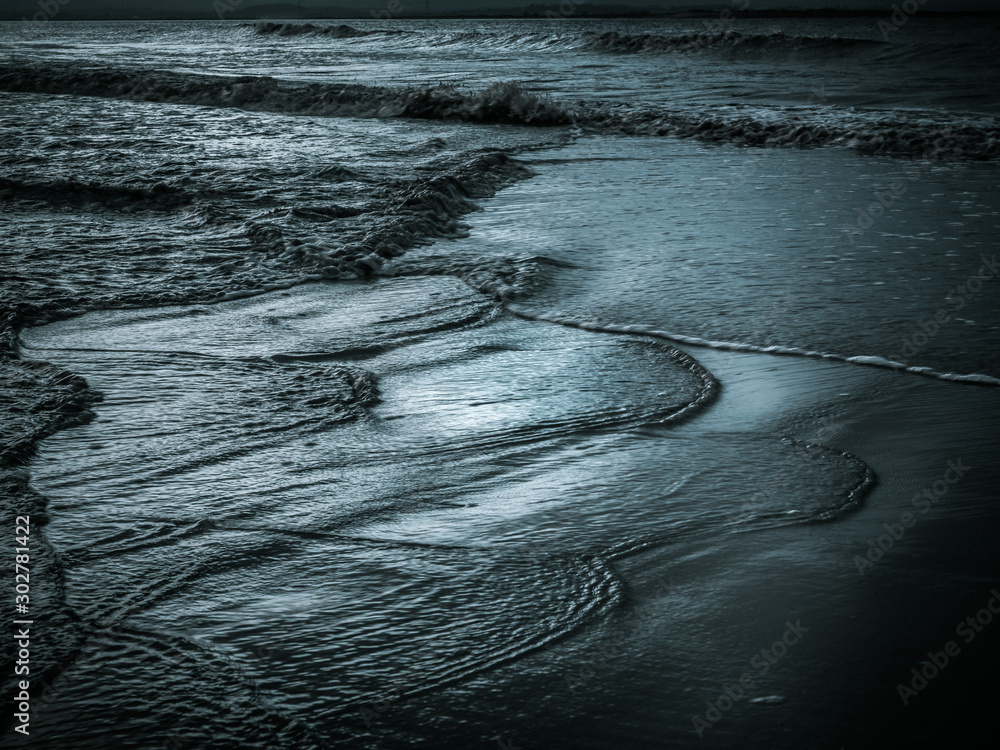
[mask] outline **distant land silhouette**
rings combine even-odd
[[[685,2],[645,4],[605,2],[579,4],[570,0],[559,3],[526,3],[498,0],[473,5],[464,0],[344,0],[337,5],[311,2],[259,3],[250,0],[65,0],[8,0],[0,11],[0,20],[36,19],[41,20],[128,20],[230,19],[234,20],[287,19],[497,18],[525,18],[694,17],[715,17],[727,11],[735,17],[754,18],[803,17],[882,16],[892,11],[890,5],[882,2],[838,2],[836,8],[824,7],[830,0],[803,0],[784,8],[782,3],[754,3],[744,11],[739,9],[745,2],[694,4]],[[921,15],[935,16],[985,12],[1000,13],[995,4],[974,0],[970,2],[950,5],[946,11],[923,7]]]

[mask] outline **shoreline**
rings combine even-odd
[[[700,361],[723,382],[723,398],[701,423],[704,429],[722,429],[738,415],[749,416],[746,403],[771,404],[755,414],[764,429],[788,430],[801,439],[820,438],[826,444],[854,453],[872,466],[880,479],[861,507],[829,524],[761,532],[748,539],[750,554],[735,576],[748,587],[741,592],[721,552],[718,584],[732,591],[721,610],[755,610],[761,583],[785,592],[786,614],[800,618],[812,628],[801,662],[772,686],[774,694],[786,696],[787,709],[748,706],[730,724],[735,737],[761,736],[778,712],[782,724],[799,728],[774,746],[868,747],[905,738],[975,736],[974,726],[988,726],[988,715],[979,712],[991,693],[986,690],[1000,647],[1000,633],[986,633],[978,641],[980,661],[971,656],[909,706],[900,705],[896,688],[926,653],[940,646],[940,633],[975,610],[975,603],[990,588],[983,574],[1000,572],[986,544],[977,547],[971,540],[994,538],[1000,531],[1000,511],[988,501],[990,489],[1000,486],[1000,472],[989,468],[989,448],[981,443],[1000,414],[1000,399],[995,392],[914,378],[905,380],[890,372],[840,371],[844,364],[818,368],[761,359],[761,355],[711,354]],[[909,501],[925,487],[932,487],[955,456],[983,472],[950,488],[950,494],[924,516]],[[886,524],[901,535],[874,565],[857,570],[856,556],[866,554],[870,540],[886,535]],[[812,693],[822,684],[826,705],[800,704],[789,696]],[[770,627],[752,626],[763,644],[782,618],[769,612]],[[641,578],[649,578],[659,565],[653,558],[634,567]],[[959,731],[946,720],[957,712],[968,724]],[[738,672],[736,663],[719,673],[719,685]],[[899,517],[909,509],[917,518],[904,530]],[[979,419],[953,417],[979,409]],[[737,541],[724,545],[735,554],[743,546]],[[682,558],[680,571],[699,564]],[[935,603],[928,611],[926,595],[934,591]],[[811,403],[821,386],[826,396]]]
[[[994,390],[918,378],[900,378],[900,373],[861,368],[838,362],[703,349],[689,355],[723,384],[716,400],[679,425],[645,428],[681,440],[714,434],[781,435],[852,452],[876,468],[880,482],[861,507],[831,522],[730,534],[708,548],[699,541],[661,545],[615,561],[615,569],[628,580],[629,602],[624,609],[586,626],[580,634],[452,688],[443,688],[426,702],[406,709],[422,713],[453,694],[522,679],[525,672],[540,671],[593,650],[595,639],[605,638],[638,606],[647,622],[623,648],[634,651],[640,682],[660,674],[641,659],[650,653],[685,655],[674,641],[695,628],[721,651],[707,667],[688,669],[686,694],[739,675],[753,649],[725,656],[728,625],[700,616],[686,626],[678,623],[673,608],[686,597],[704,598],[707,590],[715,612],[746,613],[737,617],[745,641],[767,642],[786,620],[800,619],[810,633],[779,677],[760,681],[768,693],[727,713],[716,737],[767,736],[775,714],[795,726],[801,713],[809,722],[787,738],[772,737],[774,747],[799,747],[820,735],[808,727],[830,720],[788,696],[815,687],[816,673],[844,688],[827,696],[835,715],[844,716],[860,710],[856,700],[867,688],[851,694],[846,685],[872,685],[872,672],[889,673],[882,655],[903,641],[932,646],[939,626],[932,621],[901,636],[890,627],[872,628],[859,617],[858,603],[878,592],[881,607],[900,616],[920,602],[910,594],[896,592],[895,580],[916,574],[933,577],[933,565],[910,570],[912,550],[917,545],[925,554],[935,552],[930,540],[942,526],[929,520],[916,526],[871,576],[857,576],[850,556],[863,548],[865,537],[880,531],[880,524],[896,520],[910,484],[931,481],[936,467],[927,467],[928,477],[913,476],[935,442],[914,433],[903,434],[903,446],[894,445],[901,433],[890,428],[872,429],[864,424],[879,417],[872,404],[901,414],[894,419],[921,427],[937,414],[963,411]],[[831,655],[837,664],[852,649],[829,646],[851,637],[866,655],[841,672],[829,672]],[[967,420],[944,425],[936,444],[970,441]],[[691,725],[683,713],[669,716],[664,730],[683,747]],[[760,580],[785,594],[762,613],[756,596]],[[936,619],[950,622],[976,591],[966,587]],[[620,727],[615,723],[594,728],[596,741],[577,741],[583,747],[601,747]],[[651,606],[647,593],[670,579],[670,596],[658,595]],[[963,524],[951,533],[952,549],[968,536]],[[974,501],[976,496],[960,486],[951,500]],[[675,696],[674,700],[697,709],[705,701]],[[831,600],[845,607],[829,623]],[[885,691],[867,691],[872,701],[884,700]],[[573,692],[588,712],[586,691]],[[942,507],[934,517],[947,522],[948,508]],[[1000,398],[989,399],[1000,416]],[[982,531],[982,517],[970,521]],[[958,583],[968,571],[955,571]],[[823,590],[825,598],[811,596]]]

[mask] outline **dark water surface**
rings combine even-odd
[[[259,23],[62,23],[0,26],[0,264],[3,519],[31,515],[32,721],[28,740],[6,726],[3,745],[43,748],[413,747],[870,747],[947,740],[987,724],[999,649],[990,624],[965,641],[956,626],[986,607],[998,582],[996,425],[1000,416],[997,267],[999,132],[993,88],[999,62],[989,21],[915,19],[887,42],[871,19],[737,22],[722,36],[693,21]],[[962,651],[904,706],[898,688],[952,639]]]

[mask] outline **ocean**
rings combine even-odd
[[[44,748],[853,748],[953,741],[990,724],[1000,650],[998,555],[1000,375],[1000,104],[996,17],[891,16],[877,18],[584,20],[121,21],[0,23],[0,475],[4,546],[16,557],[5,612],[15,635],[0,653],[5,700],[2,746]]]

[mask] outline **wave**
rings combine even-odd
[[[567,124],[573,121],[568,110],[547,97],[527,90],[515,83],[497,83],[477,92],[465,92],[453,86],[433,86],[400,88],[374,87],[355,84],[327,84],[280,81],[270,77],[232,77],[186,75],[162,71],[103,69],[80,70],[69,67],[0,67],[0,91],[72,95],[221,107],[235,107],[249,110],[326,116],[393,117],[546,126]]]
[[[490,197],[504,187],[534,174],[527,166],[502,151],[475,154],[447,167],[431,179],[399,184],[381,209],[368,212],[369,222],[353,237],[340,236],[335,239],[289,236],[288,228],[265,222],[251,224],[248,230],[254,249],[280,264],[316,278],[354,279],[396,273],[392,260],[409,248],[440,238],[465,237],[466,227],[458,221],[464,215],[481,209],[475,200]],[[311,223],[315,221],[314,213],[292,209],[292,214]]]
[[[361,30],[345,24],[334,26],[318,26],[311,23],[295,23],[259,22],[252,25],[257,35],[294,36],[308,35],[323,36],[334,38],[354,38],[370,36],[380,34],[393,34],[402,32],[387,30]]]
[[[142,270],[145,250],[117,242],[82,255],[76,247],[59,248],[24,266],[12,268],[0,293],[0,362],[5,351],[15,357],[18,350],[17,330],[98,307],[143,307],[234,299],[320,280],[349,280],[395,274],[395,259],[411,248],[430,244],[437,239],[466,237],[469,229],[461,217],[481,209],[477,201],[490,197],[504,187],[535,175],[527,165],[500,150],[466,152],[424,163],[419,176],[394,176],[358,184],[353,193],[361,199],[358,207],[323,201],[317,195],[293,196],[280,205],[261,211],[256,203],[245,204],[224,200],[230,194],[204,191],[205,198],[184,208],[180,220],[209,228],[209,253],[197,242],[187,251],[173,254],[175,275],[155,279]],[[86,184],[85,196],[101,193],[105,202],[126,200],[133,211],[136,196],[126,191],[123,199],[116,184]],[[51,203],[57,202],[61,182],[41,183],[39,191]],[[326,174],[338,183],[343,171],[330,165],[307,170],[308,175]],[[146,281],[136,284],[125,281],[135,272]],[[180,278],[198,281],[195,285],[180,282]],[[72,193],[61,200],[78,201]],[[80,202],[68,206],[79,211]],[[84,182],[68,183],[77,188]]]
[[[738,342],[712,340],[636,325],[623,325],[589,320],[569,315],[539,313],[512,302],[508,299],[503,299],[504,307],[517,316],[530,320],[544,321],[595,332],[616,333],[647,336],[678,344],[727,351],[816,358],[858,365],[899,371],[940,380],[987,386],[1000,386],[1000,378],[978,373],[967,374],[938,371],[928,367],[910,366],[881,357],[860,355],[850,356],[811,350],[799,347],[774,345],[762,346]]]
[[[84,379],[67,371],[41,361],[27,362],[12,358],[5,361],[0,359],[0,383],[4,397],[4,419],[0,429],[0,472],[24,463],[32,456],[39,441],[62,428],[86,423],[94,417],[91,406],[101,400],[100,394],[90,389]]]
[[[848,147],[864,153],[930,159],[946,158],[993,160],[1000,158],[1000,124],[995,118],[899,111],[859,111],[835,107],[793,108],[732,107],[701,111],[581,102],[570,106],[511,82],[497,83],[475,92],[448,85],[394,88],[346,84],[292,82],[268,77],[231,77],[194,75],[160,71],[95,68],[82,70],[65,66],[8,66],[0,66],[0,91],[60,94],[219,107],[329,117],[409,118],[540,127],[574,126],[603,133],[650,136],[670,136],[759,147]]]
[[[842,37],[809,37],[788,35],[780,31],[769,34],[750,35],[731,31],[716,33],[699,33],[676,35],[638,34],[627,34],[612,32],[584,34],[583,46],[596,51],[616,53],[666,52],[671,53],[695,53],[712,48],[732,51],[767,50],[793,51],[807,49],[823,49],[840,50],[856,48],[868,48],[885,44],[878,40]]]
[[[882,40],[845,37],[816,37],[789,35],[781,31],[765,34],[745,34],[733,31],[670,34],[606,32],[559,33],[545,32],[502,33],[475,31],[448,33],[426,33],[398,30],[362,30],[348,25],[322,26],[306,23],[259,22],[251,26],[257,35],[326,37],[332,39],[354,39],[390,35],[407,38],[406,44],[427,47],[487,47],[492,50],[518,50],[525,49],[575,51],[621,54],[636,53],[697,53],[710,49],[737,52],[755,51],[843,50],[877,48],[887,44]]]
[[[874,355],[845,355],[813,350],[801,347],[780,345],[763,346],[749,343],[708,339],[640,325],[625,325],[556,312],[543,313],[517,302],[531,295],[538,283],[543,267],[572,268],[573,264],[540,255],[515,257],[499,256],[480,256],[454,258],[446,254],[422,253],[417,258],[405,258],[392,267],[395,275],[424,277],[438,275],[452,276],[460,279],[471,288],[496,300],[509,312],[526,320],[546,322],[592,332],[651,337],[677,345],[736,352],[805,357],[898,371],[939,380],[986,386],[1000,386],[1000,378],[981,373],[958,373],[911,365]],[[705,382],[707,399],[713,399],[714,376],[693,360],[695,364],[689,368]],[[683,363],[687,355],[679,350],[674,350]]]
[[[810,148],[831,146],[846,147],[865,153],[935,160],[942,158],[993,160],[1000,158],[1000,124],[994,118],[982,118],[975,124],[959,117],[940,115],[933,118],[917,113],[907,120],[904,113],[863,113],[825,109],[779,112],[779,119],[773,119],[773,113],[759,109],[745,114],[738,109],[708,113],[668,112],[660,110],[620,107],[592,111],[588,119],[591,127],[621,134],[691,138],[707,142],[724,142],[757,147],[781,147]]]

